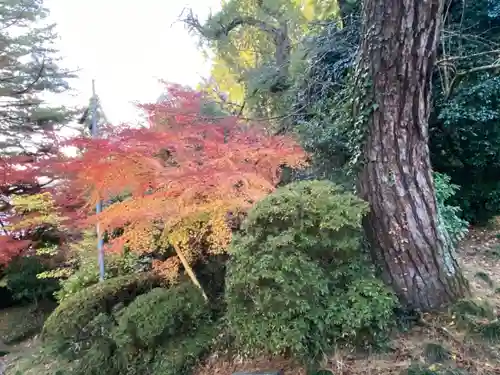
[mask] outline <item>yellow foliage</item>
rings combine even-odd
[[[145,220],[143,221],[137,221],[126,225],[127,229],[120,237],[119,241],[117,241],[112,249],[119,252],[122,252],[122,245],[126,245],[131,251],[138,253],[142,253],[154,250],[157,245],[157,238],[160,236],[161,232],[160,228],[153,222]]]
[[[153,260],[153,264],[152,265],[153,269],[167,281],[171,284],[175,284],[178,282],[179,278],[181,262],[179,258],[176,255],[175,257],[171,257],[164,261],[157,260]]]
[[[26,195],[17,195],[12,198],[12,204],[16,214],[21,217],[21,220],[8,226],[8,229],[13,231],[27,229],[42,225],[49,225],[56,226],[60,225],[65,218],[60,215],[57,210],[53,199],[50,193],[40,193],[42,194]]]
[[[211,254],[223,254],[231,239],[231,232],[226,223],[225,219],[226,211],[221,210],[214,211],[209,214],[207,213],[185,218],[174,226],[165,230],[162,235],[159,243],[164,246],[172,246],[176,245],[183,253],[188,263],[192,265],[205,256]]]
[[[207,86],[201,89],[216,100],[220,100],[217,94],[224,93],[227,95],[227,101],[232,104],[241,105],[243,104],[245,97],[245,88],[244,84],[238,81],[238,75],[233,72],[225,61],[220,58],[216,58],[213,62],[211,70],[211,76],[214,81]]]
[[[226,248],[231,238],[231,233],[225,221],[225,211],[218,210],[210,212],[210,214],[206,213],[192,217],[187,217],[172,228],[164,232],[163,239],[169,243],[176,244],[182,248],[205,245],[209,253],[218,254]]]
[[[267,33],[255,27],[242,27],[236,32],[230,33],[223,43],[218,43],[214,50],[215,56],[212,62],[211,77],[213,81],[206,87],[200,88],[216,100],[220,100],[218,94],[222,93],[226,94],[229,102],[240,106],[245,102],[247,88],[242,78],[247,73],[273,58],[275,51],[274,42]],[[307,29],[307,24],[313,21],[337,18],[341,22],[338,0],[286,0],[274,3],[270,6],[273,1],[267,0],[267,6],[273,8],[288,9],[284,17],[288,17],[289,35],[293,46],[297,46]],[[222,12],[226,12],[230,15],[237,13],[252,16],[272,23],[276,21],[263,19],[263,15],[259,8],[254,0],[221,0]],[[300,71],[302,59],[292,59],[291,72]],[[295,47],[290,53],[298,52]],[[300,65],[295,68],[294,64]]]
[[[220,212],[216,215],[215,215],[209,220],[208,224],[210,227],[210,231],[208,235],[208,241],[211,245],[209,248],[211,254],[215,255],[224,253],[230,242],[232,233],[226,222],[226,213]]]
[[[300,7],[302,13],[307,21],[311,21],[315,19],[316,11],[315,1],[313,0],[296,0],[296,5]]]
[[[295,0],[297,4],[300,8],[303,15],[308,22],[318,20],[333,19],[338,18],[340,22],[340,8],[337,0]]]

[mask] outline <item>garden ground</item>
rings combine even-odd
[[[336,354],[325,360],[323,366],[337,375],[344,374],[364,374],[368,375],[387,374],[402,374],[406,368],[420,364],[431,370],[448,369],[447,375],[469,375],[500,374],[500,324],[497,319],[497,311],[500,312],[500,220],[489,228],[473,230],[459,248],[459,256],[479,307],[488,305],[491,312],[470,317],[470,307],[465,306],[467,320],[458,309],[451,313],[422,317],[418,323],[406,332],[399,333],[389,344],[387,350],[374,354],[340,350]],[[0,310],[0,352],[11,351],[1,359],[0,374],[14,375],[18,373],[24,375],[55,374],[60,363],[39,363],[37,359],[38,337],[32,335],[40,328],[48,309],[47,305],[37,309],[29,307]],[[221,356],[213,355],[195,369],[195,375],[229,375],[236,371],[260,371],[274,369],[283,369],[286,375],[297,374],[305,374],[305,370],[284,359],[271,359],[263,358],[251,361],[235,359],[230,361]],[[8,347],[3,342],[13,342]]]

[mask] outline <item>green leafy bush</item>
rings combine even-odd
[[[72,260],[74,264],[74,272],[61,281],[61,289],[55,293],[56,299],[60,302],[72,295],[86,288],[99,282],[99,267],[95,257],[95,248],[97,240],[95,232],[85,232],[83,236],[82,240],[72,245],[74,256]],[[140,258],[137,254],[130,251],[125,251],[124,253],[118,254],[108,254],[106,261],[106,278],[113,278],[126,275],[137,272],[150,271],[149,263]]]
[[[86,325],[85,330],[86,335],[75,342],[67,342],[65,347],[56,347],[57,352],[52,354],[77,363],[71,371],[77,374],[93,374],[97,375],[102,373],[111,374],[119,374],[120,363],[114,359],[117,352],[117,346],[113,339],[114,330],[116,326],[115,321],[112,316],[103,312],[97,315]],[[61,348],[67,349],[62,352]],[[63,342],[59,341],[56,345]]]
[[[118,321],[117,340],[121,345],[135,350],[156,347],[165,341],[177,335],[192,331],[200,322],[209,318],[210,312],[198,288],[190,282],[185,282],[170,288],[157,288],[146,294],[137,297],[124,311]]]
[[[435,115],[431,117],[429,126],[431,159],[433,167],[438,171],[449,175],[452,181],[461,187],[450,200],[452,204],[462,208],[462,215],[465,219],[474,224],[480,224],[485,223],[500,212],[500,182],[497,177],[500,173],[500,130],[497,125],[500,114],[500,78],[486,73],[474,75],[474,80],[455,88],[454,94],[449,98],[436,92],[435,109]],[[489,21],[477,20],[476,13],[470,25]],[[468,7],[475,7],[475,3],[465,7],[466,13]],[[486,30],[479,35],[484,38]],[[475,45],[471,50],[477,52]],[[462,51],[462,45],[456,49]]]
[[[32,256],[18,257],[9,263],[3,272],[4,276],[2,281],[11,292],[13,296],[17,301],[28,302],[37,302],[41,300],[51,298],[55,291],[59,289],[59,281],[52,279],[40,279],[38,275],[50,269],[38,257]]]
[[[99,282],[99,266],[95,259],[95,254],[89,261],[82,262],[79,268],[71,275],[66,279],[61,281],[61,288],[55,294],[56,299],[60,302],[86,288]],[[136,267],[140,262],[138,257],[135,254],[127,253],[126,254],[112,255],[107,258],[106,267],[106,278],[108,279],[128,275],[137,271]]]
[[[231,258],[227,267],[226,286],[227,317],[229,326],[238,346],[249,353],[262,352],[273,354],[290,354],[294,356],[311,359],[316,358],[329,349],[335,341],[369,339],[388,329],[396,300],[372,274],[361,248],[361,219],[367,211],[367,204],[334,184],[326,181],[305,181],[291,184],[281,188],[260,202],[250,211],[239,235],[235,236],[230,248]]]
[[[78,361],[74,361],[71,370],[60,375],[148,375],[152,374],[171,375],[187,375],[192,373],[192,369],[205,354],[207,354],[218,332],[217,326],[210,324],[204,324],[194,331],[187,334],[172,337],[162,345],[135,353],[126,352],[119,348],[107,337],[101,336],[90,349],[86,351]]]
[[[97,264],[93,264],[88,266],[90,267],[81,268],[75,272],[66,279],[61,281],[61,289],[55,293],[55,297],[59,302],[63,302],[67,298],[84,289],[99,282],[99,270]]]
[[[192,375],[192,369],[198,362],[202,358],[208,353],[219,331],[215,325],[211,324],[205,324],[192,333],[187,335],[181,335],[176,338],[171,340],[165,345],[158,349],[153,361],[149,364],[149,372],[144,372],[143,375],[157,374],[168,375]],[[129,375],[129,373],[125,373],[122,375]]]
[[[434,180],[437,205],[439,222],[442,230],[446,238],[453,247],[461,240],[465,237],[468,232],[468,222],[464,220],[460,217],[461,207],[453,206],[447,204],[450,198],[454,197],[460,186],[451,183],[451,178],[444,174],[434,172],[433,176]]]
[[[68,341],[78,343],[82,337],[88,336],[88,332],[86,332],[86,326],[97,316],[101,313],[110,313],[115,305],[122,303],[127,304],[134,300],[136,296],[140,295],[149,291],[153,288],[161,285],[161,281],[156,275],[146,273],[145,274],[129,275],[107,280],[102,283],[96,284],[81,291],[64,300],[51,315],[45,323],[43,331],[43,336],[45,340],[52,340],[62,342]]]
[[[14,307],[0,310],[0,341],[8,345],[17,343],[38,334],[42,329],[45,320],[55,307],[55,303],[47,301],[36,305],[27,305]]]
[[[48,353],[60,359],[62,363],[72,363],[71,367],[64,371],[62,375],[96,375],[103,374],[112,375],[187,374],[202,356],[210,349],[218,332],[217,328],[210,319],[212,316],[210,307],[204,300],[199,291],[191,282],[187,281],[168,289],[155,288],[144,294],[137,296],[131,303],[124,307],[118,316],[108,309],[93,309],[95,316],[88,315],[82,330],[84,334],[64,342],[65,346],[61,340],[44,341]],[[53,350],[55,342],[57,351]]]

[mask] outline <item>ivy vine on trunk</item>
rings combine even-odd
[[[362,151],[363,161],[359,174],[359,191],[362,197],[370,202],[371,211],[366,222],[366,230],[374,260],[381,268],[382,275],[386,283],[392,286],[402,302],[408,307],[425,311],[436,309],[453,302],[468,293],[467,283],[451,250],[446,244],[438,226],[437,213],[428,144],[428,120],[430,112],[431,78],[441,24],[442,0],[417,1],[413,0],[365,0],[363,11],[363,37],[358,59],[356,75],[356,85],[362,94],[358,101],[358,118],[362,116],[366,132]]]

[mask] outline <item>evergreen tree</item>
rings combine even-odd
[[[0,4],[0,146],[2,155],[25,153],[32,155],[39,153],[43,139],[43,132],[50,131],[56,131],[73,117],[74,112],[64,107],[53,107],[44,101],[42,94],[51,93],[63,93],[69,89],[68,81],[74,74],[60,67],[55,46],[56,34],[54,29],[56,25],[48,23],[48,9],[44,7],[43,0],[3,0]]]

